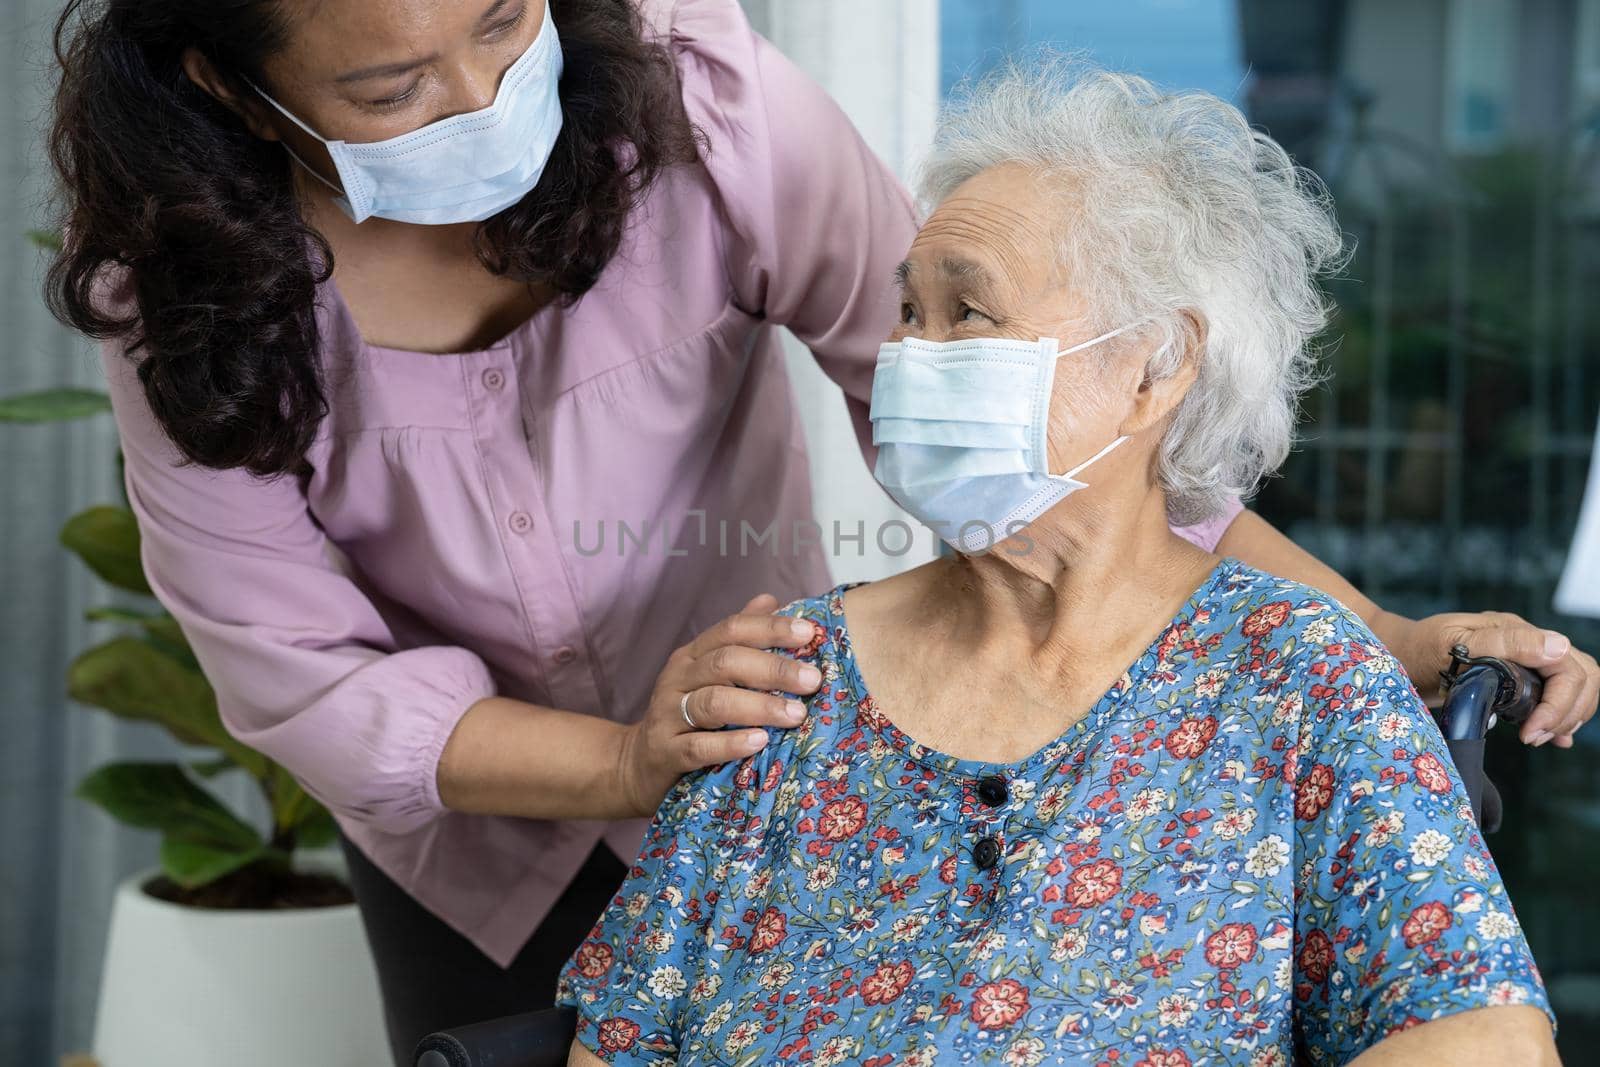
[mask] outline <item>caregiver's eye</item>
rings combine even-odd
[[[514,15],[497,23],[486,31],[483,35],[485,39],[493,39],[504,36],[522,24],[527,14],[527,9],[525,3]]]
[[[915,309],[910,303],[902,303],[900,310],[900,322],[903,324],[914,324],[916,321],[916,314]]]
[[[379,110],[392,110],[398,108],[411,101],[415,96],[423,79],[419,78],[402,92],[393,95],[368,102],[367,106]]]

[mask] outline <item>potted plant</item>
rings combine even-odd
[[[328,847],[336,835],[332,818],[282,767],[233,739],[220,722],[215,696],[175,620],[151,600],[147,605],[95,607],[87,617],[122,624],[125,632],[80,654],[68,668],[67,689],[73,699],[129,720],[151,723],[201,754],[184,762],[118,762],[99,767],[84,779],[77,793],[125,824],[161,833],[160,867],[124,881],[115,898],[96,1023],[95,1054],[104,1067],[289,1067],[368,1067],[388,1061],[377,982],[353,899],[334,862],[304,862],[304,850]],[[127,506],[90,506],[65,522],[60,541],[109,585],[142,598],[152,597],[140,563],[138,526]],[[61,389],[0,399],[0,422],[42,422],[81,417],[109,410],[108,397],[89,390]],[[225,775],[247,775],[264,798],[268,825],[261,829],[220,802],[206,784]]]

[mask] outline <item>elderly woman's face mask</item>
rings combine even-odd
[[[874,475],[899,504],[962,553],[981,554],[1028,525],[1071,493],[1088,486],[1075,476],[1128,438],[1119,436],[1087,460],[1061,476],[1049,472],[1047,430],[1057,360],[1134,328],[1131,324],[1060,351],[1054,337],[1032,342],[1000,338],[979,338],[938,343],[912,338],[882,345],[874,379],[870,416],[878,452]]]

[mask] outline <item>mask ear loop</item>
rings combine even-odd
[[[1072,353],[1092,346],[1142,325],[1147,319],[1140,322],[1127,325],[1113,330],[1055,353],[1057,359]]]
[[[301,130],[325,146],[329,146],[330,142],[319,134],[263,90],[250,79],[241,74],[241,79],[253,89],[260,97]],[[340,196],[347,196],[346,191],[320,174],[295,152],[287,142],[280,140],[282,147],[306,172]]]
[[[1050,476],[1076,481],[1076,475],[1131,438],[1127,435],[1119,436],[1093,456],[1078,465],[1066,474],[1058,476]]]
[[[1041,455],[1040,460],[1044,465],[1045,474],[1048,478],[1076,481],[1076,475],[1106,455],[1129,439],[1127,435],[1120,435],[1097,453],[1061,476],[1048,473],[1048,452],[1046,439],[1041,435],[1040,443]],[[1072,353],[1090,347],[1145,324],[1148,319],[1120,327],[1055,353],[1055,360]],[[1048,394],[1053,386],[1053,372],[1050,384],[1046,389],[1046,395],[1040,416],[1043,425],[1047,426],[1048,414]],[[1056,342],[1052,339],[1047,339],[1052,347]]]

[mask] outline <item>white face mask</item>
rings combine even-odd
[[[1072,492],[1088,487],[1074,476],[1128,439],[1121,436],[1064,476],[1049,473],[1047,439],[1049,408],[1057,360],[1134,328],[1127,326],[1061,351],[1053,337],[1032,342],[993,338],[938,343],[915,339],[881,345],[874,379],[870,414],[874,442],[879,448],[874,475],[897,502],[963,554],[981,554],[1033,521]]]
[[[253,83],[251,87],[294,124],[325,145],[338,173],[342,191],[294,155],[306,170],[340,194],[335,201],[357,224],[373,216],[409,223],[444,224],[481,221],[516,203],[536,186],[563,124],[558,87],[563,65],[559,40],[547,3],[540,31],[527,50],[505,71],[493,102],[483,110],[451,116],[389,140],[358,144],[325,139]]]

